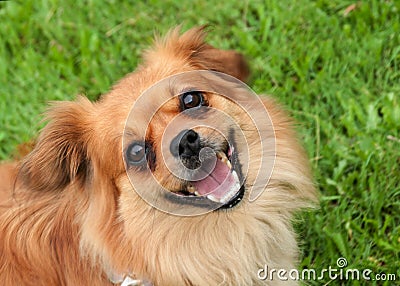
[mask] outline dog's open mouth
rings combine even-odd
[[[202,197],[219,204],[221,204],[220,208],[231,208],[238,204],[242,199],[244,195],[245,189],[240,180],[239,164],[237,162],[237,156],[234,152],[234,148],[230,146],[226,152],[220,151],[216,153],[216,161],[213,170],[206,176],[200,180],[192,181],[187,181],[185,185],[185,189],[178,193],[181,195]]]

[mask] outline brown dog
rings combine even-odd
[[[263,97],[262,102],[272,121],[272,128],[275,135],[274,156],[275,164],[268,184],[256,200],[249,202],[249,192],[258,173],[264,175],[256,153],[260,145],[259,133],[251,122],[249,115],[228,99],[211,92],[200,92],[192,88],[181,91],[178,83],[170,81],[167,91],[152,94],[151,103],[165,102],[146,123],[146,112],[133,114],[133,126],[125,126],[133,104],[143,92],[162,79],[185,72],[200,70],[219,71],[244,81],[248,75],[247,66],[242,56],[236,52],[219,50],[204,42],[205,33],[203,28],[194,28],[180,36],[176,28],[163,40],[157,40],[155,46],[145,53],[144,61],[135,72],[126,76],[98,101],[93,103],[82,97],[73,102],[61,102],[52,106],[47,114],[48,124],[42,131],[34,148],[20,163],[0,166],[0,254],[0,285],[111,285],[122,277],[138,277],[157,285],[236,285],[281,284],[279,280],[261,281],[256,272],[266,264],[271,268],[288,270],[295,267],[297,259],[297,244],[290,223],[293,212],[307,206],[316,198],[306,158],[296,138],[289,119],[270,98]],[[176,137],[169,143],[171,156],[191,170],[196,168],[201,147],[212,149],[215,166],[210,175],[198,181],[185,180],[172,175],[163,159],[161,142],[166,127],[181,112],[208,106],[221,111],[238,121],[249,146],[248,172],[243,172],[240,154],[234,159],[233,153],[241,147],[234,133],[229,140],[239,145],[234,151],[226,138],[201,126],[191,129],[176,130]],[[146,186],[151,174],[160,183],[159,188],[168,190],[179,199],[196,198],[200,202],[219,203],[218,207],[199,215],[175,215],[156,208],[137,195],[137,181],[129,180],[130,174],[139,176],[139,186]],[[230,122],[220,122],[222,133],[230,130]],[[156,186],[150,183],[146,192],[150,193],[158,191]],[[220,176],[226,176],[227,183],[220,182]],[[144,139],[134,136],[143,131]],[[216,182],[218,191],[209,186]],[[244,185],[238,186],[239,178]]]

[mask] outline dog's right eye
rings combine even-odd
[[[126,156],[128,164],[130,165],[139,166],[143,165],[146,161],[146,156],[148,149],[144,143],[138,142],[133,142],[128,148],[126,152]]]
[[[204,97],[202,92],[198,91],[190,91],[180,95],[181,106],[183,110],[189,109],[202,106],[204,103]]]

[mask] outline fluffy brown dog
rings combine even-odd
[[[242,56],[236,52],[219,50],[204,42],[204,28],[194,28],[180,36],[176,28],[163,40],[157,40],[155,46],[145,54],[143,62],[135,72],[126,76],[98,101],[93,103],[82,97],[73,102],[61,102],[53,105],[47,113],[49,122],[42,131],[32,152],[19,163],[0,166],[0,188],[2,201],[0,211],[0,285],[113,285],[112,279],[127,276],[144,278],[155,285],[237,285],[280,284],[279,280],[261,281],[257,275],[258,270],[266,265],[276,269],[290,269],[295,267],[298,253],[295,237],[290,222],[292,214],[316,198],[310,177],[307,159],[298,143],[289,119],[270,98],[263,97],[262,101],[272,120],[275,137],[274,156],[275,162],[272,174],[264,192],[253,202],[248,201],[249,191],[258,173],[263,174],[256,152],[260,142],[259,133],[250,122],[249,115],[227,99],[215,94],[190,89],[180,93],[174,82],[170,83],[170,92],[152,94],[152,103],[165,102],[147,124],[143,118],[145,114],[134,114],[134,125],[127,129],[125,125],[132,106],[141,93],[157,82],[169,76],[196,70],[211,70],[225,73],[244,81],[248,75],[247,66]],[[237,119],[250,145],[248,172],[242,172],[239,153],[234,163],[234,151],[227,139],[202,127],[177,130],[175,139],[170,142],[170,152],[190,169],[195,169],[201,148],[206,146],[214,150],[217,160],[213,174],[198,183],[174,177],[163,161],[161,142],[166,126],[178,114],[185,110],[194,109],[202,106],[211,106]],[[160,183],[160,187],[177,194],[177,199],[198,198],[203,201],[219,203],[218,207],[201,215],[183,216],[167,213],[154,207],[139,196],[129,178],[129,173],[139,175],[142,182],[146,183],[151,173]],[[211,197],[209,183],[219,182],[220,172],[227,176],[229,182]],[[136,138],[137,129],[145,129],[145,139]],[[229,123],[221,123],[221,130],[229,131]],[[157,188],[150,184],[147,192],[155,192]],[[237,188],[238,177],[245,183]],[[234,133],[231,139],[234,143],[236,138]]]

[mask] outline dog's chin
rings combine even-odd
[[[238,156],[233,146],[229,146],[225,151],[218,151],[216,154],[215,166],[209,174],[200,180],[188,181],[183,182],[181,190],[175,193],[183,198],[188,197],[194,197],[198,199],[193,202],[203,205],[206,204],[216,205],[216,210],[221,209],[229,209],[234,207],[242,201],[245,193],[245,187],[242,178],[241,166],[238,160]]]

